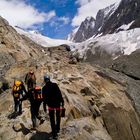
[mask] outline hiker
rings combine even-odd
[[[27,86],[28,94],[30,91],[31,93],[34,88],[35,88],[36,84],[36,77],[33,70],[30,70],[26,75],[25,79],[25,83]]]
[[[36,86],[32,92],[33,93],[29,93],[31,94],[30,99],[31,107],[30,105],[31,117],[33,128],[34,130],[36,127],[36,119],[39,119],[40,120],[40,124],[42,124],[44,121],[40,115],[39,117],[39,109],[41,104],[43,100],[42,92],[41,91],[41,87],[40,86]]]
[[[16,114],[18,111],[19,115],[22,114],[22,100],[25,96],[26,94],[27,96],[27,92],[24,85],[22,81],[18,80],[15,80],[12,91],[12,93],[14,100],[14,110]],[[25,94],[23,94],[24,91]]]
[[[42,89],[43,99],[44,104],[47,104],[48,106],[50,121],[52,131],[52,135],[54,138],[58,135],[56,134],[59,133],[60,129],[60,122],[61,118],[60,113],[61,108],[59,107],[64,107],[64,101],[60,90],[57,84],[56,83],[52,83],[50,80],[50,76],[46,75],[45,77],[44,75],[44,80],[45,84]],[[56,118],[56,122],[55,120]]]

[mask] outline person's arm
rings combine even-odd
[[[22,83],[21,87],[22,85],[22,90],[25,94],[26,95],[22,94],[22,98],[20,99],[21,101],[26,100],[29,96],[27,91],[23,83]]]
[[[43,109],[46,114],[47,111],[46,104],[47,103],[43,102]]]
[[[12,85],[11,95],[14,96],[14,92],[15,80],[14,83]]]
[[[22,90],[23,90],[26,95],[27,93],[27,91],[23,83],[22,84]]]
[[[64,99],[63,99],[61,91],[58,85],[55,83],[55,87],[56,91],[59,95],[59,97],[62,107],[64,107]]]
[[[13,97],[13,88],[12,86],[11,94]]]
[[[25,81],[25,84],[27,84],[27,80],[28,74],[26,74],[25,79],[24,83]]]
[[[45,90],[45,85],[42,89],[43,102],[43,109],[46,114],[47,110],[46,105],[47,103],[46,98],[45,93],[46,95]]]

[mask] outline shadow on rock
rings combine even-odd
[[[42,132],[37,131],[36,134],[35,134],[28,140],[52,140],[51,134],[50,133]],[[56,138],[55,140],[57,140]]]
[[[9,114],[7,118],[10,119],[16,119],[16,117],[20,114],[18,112],[14,112],[10,114]]]
[[[26,135],[30,133],[31,133],[30,129],[27,128],[23,125],[25,124],[20,123],[20,127],[15,127],[13,124],[13,130],[16,132],[20,132],[20,131],[24,134],[22,135]]]

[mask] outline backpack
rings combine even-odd
[[[22,82],[20,81],[15,81],[13,88],[13,96],[16,98],[20,98],[20,95],[22,87],[21,86]]]
[[[43,98],[42,92],[42,88],[40,86],[36,86],[34,90],[34,99],[37,100],[42,100]]]
[[[25,79],[25,83],[28,84],[31,82],[33,82],[33,84],[36,80],[35,74],[33,72],[32,76],[30,73],[27,73]]]

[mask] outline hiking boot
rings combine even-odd
[[[53,139],[57,139],[57,133],[53,133],[52,136]]]
[[[32,126],[30,130],[35,131],[37,130],[37,127],[36,126]]]
[[[53,139],[57,139],[57,135],[58,136],[56,132],[52,132],[50,133],[51,135],[52,140]]]
[[[56,128],[56,133],[59,133],[60,129],[60,128],[57,124],[55,128]]]
[[[18,114],[19,116],[22,115],[22,111],[19,111]]]
[[[56,133],[59,133],[60,131],[60,129],[56,129]]]

